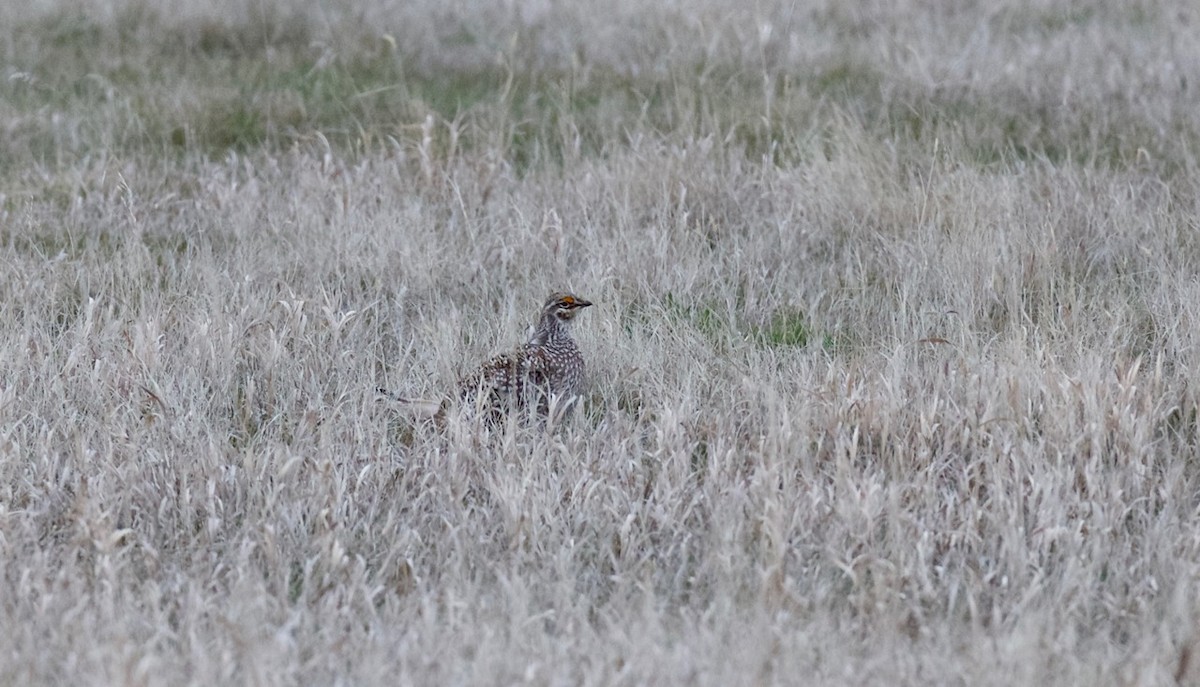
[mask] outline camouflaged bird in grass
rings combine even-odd
[[[516,350],[495,356],[460,382],[460,399],[496,420],[513,409],[519,412],[535,412],[538,417],[564,418],[573,408],[583,389],[585,369],[585,361],[570,333],[570,326],[581,309],[591,306],[591,302],[567,293],[554,293],[545,302],[537,324],[528,341]]]
[[[590,307],[592,303],[569,293],[557,292],[550,295],[541,309],[538,321],[526,343],[514,350],[497,355],[461,379],[458,386],[458,399],[466,410],[478,414],[490,423],[498,423],[506,416],[515,412],[522,417],[533,415],[541,419],[561,420],[571,413],[583,390],[585,378],[585,361],[569,331],[574,319],[583,308]],[[443,420],[450,400],[440,404],[395,397],[399,400],[431,411],[436,420]]]

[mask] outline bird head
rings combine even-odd
[[[557,292],[550,295],[543,308],[543,315],[552,315],[561,321],[569,323],[582,308],[592,306],[591,302],[565,292]]]

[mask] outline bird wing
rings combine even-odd
[[[542,345],[530,344],[521,349],[519,372],[524,376],[538,383],[547,375],[551,368],[551,361]]]
[[[538,352],[523,348],[513,352],[496,355],[478,368],[475,372],[462,380],[461,385],[464,392],[473,392],[481,388],[488,389],[504,394],[508,394],[518,390],[528,380],[536,382],[544,373],[547,361]]]

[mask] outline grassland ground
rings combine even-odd
[[[1180,3],[1025,0],[993,3],[677,2],[185,2],[36,0],[0,8],[0,684],[1135,684],[1195,684],[1200,678],[1200,427],[1200,204],[1197,11]],[[547,293],[565,287],[595,302],[575,328],[592,380],[578,413],[554,430],[423,424],[373,392],[379,386],[430,399],[451,388],[461,369],[517,342]]]

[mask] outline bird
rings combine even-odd
[[[546,300],[527,340],[515,349],[495,355],[460,378],[457,385],[457,400],[466,410],[475,412],[491,426],[498,424],[507,416],[515,413],[522,418],[536,417],[542,421],[565,419],[573,411],[584,388],[586,365],[582,354],[571,335],[570,329],[576,317],[582,309],[592,306],[591,302],[568,292],[554,292]],[[452,399],[437,404],[429,401],[414,401],[389,394],[392,398],[433,411],[435,421],[443,421]]]

